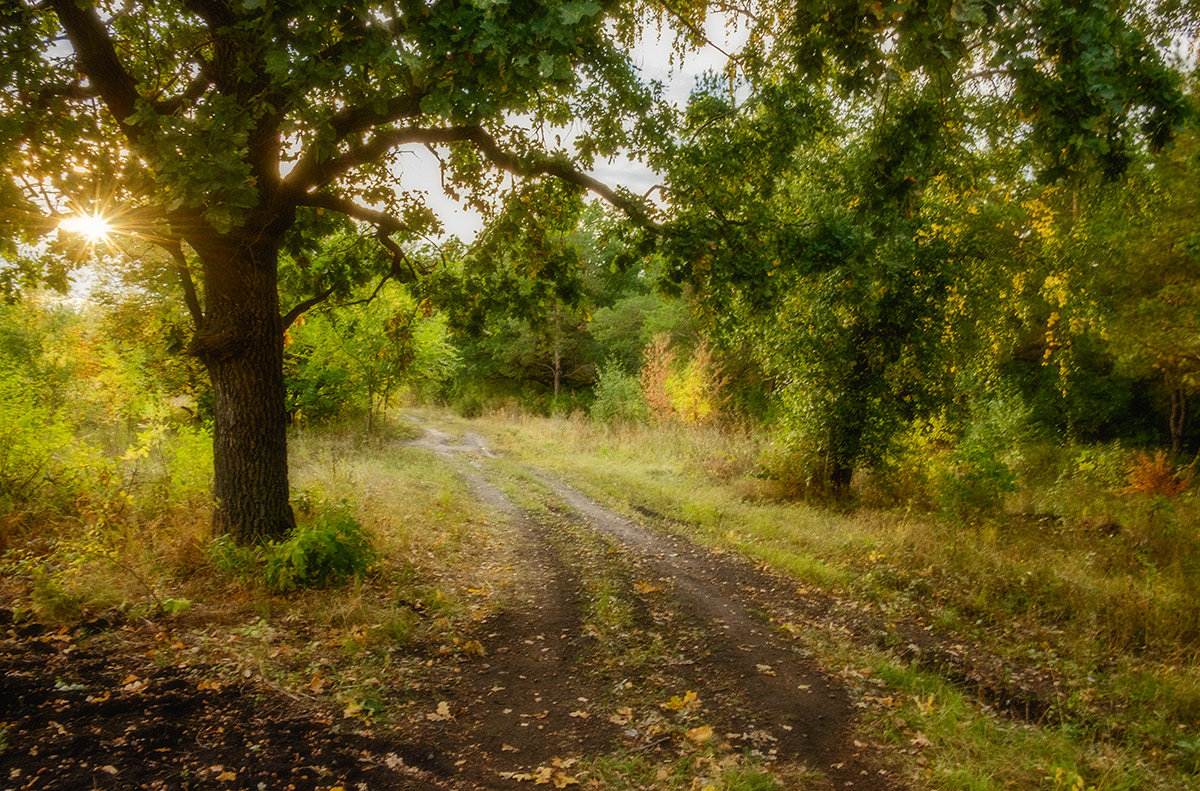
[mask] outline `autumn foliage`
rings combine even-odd
[[[671,348],[670,339],[667,335],[660,335],[646,348],[640,377],[642,393],[650,416],[654,421],[666,421],[674,415],[674,406],[668,383],[674,371],[676,356]]]
[[[718,416],[724,400],[725,380],[707,344],[701,341],[689,358],[681,360],[671,345],[669,337],[663,335],[658,337],[646,348],[640,378],[642,394],[651,418],[656,421],[678,420],[685,423],[700,424],[711,422]]]
[[[1128,470],[1128,484],[1121,492],[1125,494],[1163,495],[1168,498],[1175,498],[1192,484],[1194,477],[1194,471],[1192,466],[1177,468],[1166,452],[1160,449],[1152,455],[1143,451],[1137,452],[1130,463]]]

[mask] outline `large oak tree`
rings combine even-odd
[[[501,171],[526,179],[553,178],[600,194],[644,223],[649,221],[640,201],[608,189],[585,173],[594,156],[610,154],[637,133],[649,102],[615,32],[632,30],[618,3],[587,0],[455,0],[331,3],[320,0],[162,0],[146,3],[6,0],[0,7],[0,161],[8,258],[18,258],[17,231],[47,232],[68,212],[98,213],[112,222],[117,238],[163,250],[196,326],[190,349],[206,366],[214,390],[215,526],[244,544],[282,535],[291,527],[282,358],[285,328],[301,313],[367,276],[416,280],[424,274],[411,249],[440,226],[405,176],[404,151],[426,145],[441,156],[447,190],[483,201],[504,188]],[[361,244],[337,255],[317,255],[319,240],[338,234],[366,237],[374,251]],[[283,264],[308,291],[281,305],[280,272]],[[556,142],[553,130],[578,118],[575,138]]]

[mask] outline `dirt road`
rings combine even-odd
[[[520,481],[482,463],[493,455],[481,437],[469,433],[457,440],[429,428],[416,445],[456,459],[475,496],[506,516],[521,531],[530,597],[492,623],[483,644],[488,657],[455,689],[456,714],[444,733],[463,774],[488,787],[507,787],[504,778],[547,768],[555,758],[615,750],[628,754],[683,745],[707,736],[730,751],[748,753],[785,774],[803,778],[806,788],[891,789],[898,787],[878,758],[849,733],[855,710],[843,688],[823,672],[799,639],[776,627],[768,614],[790,605],[805,606],[791,585],[729,554],[716,554],[615,512],[545,472],[525,467]],[[596,589],[598,580],[609,582],[607,593],[633,614],[619,640],[598,640],[588,618],[588,589]],[[500,487],[517,488],[534,507],[519,507]]]

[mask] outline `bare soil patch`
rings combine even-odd
[[[203,667],[160,663],[159,658],[183,645],[154,622],[121,623],[115,618],[97,618],[72,628],[47,629],[37,624],[13,625],[10,610],[0,610],[5,626],[0,642],[0,713],[6,748],[0,755],[0,789],[192,789],[196,788],[317,790],[334,788],[409,789],[450,788],[439,777],[447,773],[430,747],[340,729],[335,718],[258,682],[227,685],[212,681]]]

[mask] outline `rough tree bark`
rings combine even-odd
[[[253,241],[247,234],[193,244],[205,269],[207,315],[195,338],[192,349],[207,367],[214,390],[214,529],[219,533],[229,533],[236,542],[244,545],[282,537],[295,525],[289,499],[286,435],[287,420],[283,376],[283,321],[280,315],[276,271],[278,247],[274,234],[266,233]]]

